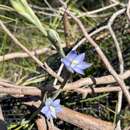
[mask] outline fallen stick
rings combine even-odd
[[[37,96],[41,96],[42,92],[39,88],[35,87],[2,87],[1,85],[0,89],[0,93],[4,94],[5,92],[5,94],[14,95],[24,95]],[[79,88],[74,90],[74,91],[79,92],[83,94],[84,94],[91,93],[89,94],[93,93],[93,91],[96,93],[113,92],[117,92],[122,90],[121,89],[119,86],[114,86],[112,87],[105,87],[93,88],[93,90],[90,88]],[[44,90],[43,91],[44,93]]]
[[[38,65],[46,71],[53,77],[57,78],[60,82],[63,82],[63,78],[59,76],[48,66],[46,62],[42,63],[37,57],[30,52],[31,51],[27,49],[24,45],[19,42],[19,41],[10,31],[4,24],[0,19],[0,25],[2,28],[14,42],[17,46],[18,46],[30,56]]]
[[[26,58],[30,56],[26,53],[24,52],[13,52],[15,53],[10,53],[0,56],[0,62],[1,62],[13,59],[20,58]],[[43,48],[41,49],[37,49],[30,52],[32,55],[38,55],[45,54],[48,55],[46,54],[51,55],[57,52],[54,50],[49,49],[51,48]]]
[[[37,125],[38,130],[52,130],[51,128],[51,124],[49,122],[46,124],[45,118],[43,116],[40,116],[39,118],[36,119],[36,125]],[[55,126],[53,130],[60,130],[59,128],[56,127]],[[47,126],[48,125],[48,126]]]
[[[117,82],[113,76],[111,75],[106,75],[108,76],[104,76],[95,78],[83,78],[74,82],[66,84],[64,88],[64,90],[71,90],[76,89],[85,85],[89,85],[96,84],[96,85],[103,84],[109,84]],[[123,80],[128,78],[129,76],[130,78],[130,70],[127,71],[121,75],[118,76]]]
[[[35,87],[4,87],[0,86],[0,93],[4,94],[15,95],[26,95],[37,96],[41,96],[42,93],[40,89]]]
[[[16,85],[8,83],[7,83],[0,81],[0,93],[3,93],[11,95],[26,95],[37,96],[41,96],[42,92],[49,91],[50,91],[49,88],[45,90],[44,89],[43,87],[42,90],[40,88],[28,86],[24,86]],[[77,88],[73,89],[74,91],[82,93],[82,94],[93,93],[93,91],[96,93],[111,92],[117,92],[121,91],[121,88],[118,86],[113,86],[109,87],[103,87],[93,88],[93,90],[90,88]]]
[[[83,114],[70,109],[65,107],[63,107],[63,112],[62,112],[58,114],[58,118],[60,118],[60,119],[70,123],[74,125],[79,127],[80,128],[87,130],[114,130],[114,125],[112,123],[101,120],[88,115]]]
[[[81,19],[79,19],[68,10],[65,10],[69,16],[71,16],[73,19],[77,24],[86,38],[89,42],[95,49],[97,53],[100,57],[108,70],[113,76],[114,78],[120,86],[122,90],[122,91],[125,96],[127,100],[129,105],[130,105],[130,94],[127,88],[126,89],[126,85],[124,81],[124,80],[121,79],[111,64],[106,56],[101,49],[97,44],[91,37],[86,30],[83,24],[80,20]],[[122,9],[122,10],[126,10],[124,9],[126,8]]]
[[[74,125],[82,129],[89,130],[114,130],[114,126],[115,127],[111,122],[104,121],[100,119],[98,119],[94,117],[80,113],[81,112],[77,112],[66,107],[62,107],[63,111],[57,114],[57,117],[62,120]],[[40,106],[40,102],[29,102],[31,103],[27,104],[33,106],[38,107]]]
[[[88,88],[81,88],[74,90],[74,91],[84,94],[92,94],[93,92],[96,93],[103,93],[108,92],[106,93],[111,92],[117,92],[121,91],[121,88],[119,86],[116,86],[112,87],[106,87],[92,88],[94,89]]]

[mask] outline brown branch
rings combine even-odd
[[[126,9],[124,8],[120,10],[113,14],[109,20],[108,24],[108,28],[111,35],[114,41],[116,49],[117,49],[117,53],[120,66],[119,64],[120,71],[120,74],[123,74],[124,70],[124,62],[122,53],[121,48],[115,33],[114,32],[112,26],[116,18],[120,15],[124,13]],[[121,109],[122,105],[122,101],[123,95],[122,91],[119,91],[118,96],[118,100],[117,104],[116,115],[120,114]],[[116,126],[115,130],[121,130],[121,123],[120,119],[119,119],[116,124]]]
[[[128,0],[127,9],[126,13],[127,13],[128,18],[130,21],[130,0]]]
[[[15,53],[11,53],[1,56],[0,57],[0,62],[9,60],[17,58],[26,58],[30,56],[26,53],[22,52],[13,52]],[[43,48],[41,49],[37,49],[30,52],[32,55],[37,55],[46,54],[51,55],[57,52],[54,50],[49,49],[51,48]]]
[[[48,123],[49,127],[48,125],[49,129],[47,129],[47,125],[44,117],[42,116],[40,116],[37,120],[36,118],[36,123],[38,130],[52,130],[51,127],[51,125],[48,121]],[[60,129],[56,127],[55,126],[53,130],[57,130],[61,130]]]
[[[113,123],[111,123],[97,119],[91,116],[85,115],[80,113],[67,108],[63,107],[63,112],[59,114],[58,113],[58,118],[60,118],[60,119],[77,126],[83,129],[96,130],[113,130],[114,126],[111,124]],[[6,92],[3,90],[8,90],[8,93],[13,92],[12,94],[21,94],[34,95],[32,96],[36,95],[40,95],[40,90],[37,89],[39,88],[32,88],[34,87],[30,88],[29,87],[23,88],[16,88],[18,87],[10,88],[4,88],[0,87],[0,93],[1,91]],[[41,102],[37,102],[37,105],[35,106],[39,107],[40,103]],[[35,105],[31,103],[35,103],[30,101],[31,105]],[[120,88],[119,86],[118,88]],[[20,91],[17,91],[18,90]]]
[[[62,107],[63,111],[57,114],[57,116],[58,118],[74,125],[82,129],[89,130],[114,130],[114,126],[115,127],[112,123],[98,119],[94,117],[80,113],[70,109],[66,107]],[[30,105],[33,106],[39,107],[40,105],[40,103],[39,102],[33,103],[35,102],[31,102]]]
[[[81,79],[71,83],[66,84],[64,88],[64,90],[71,90],[76,89],[82,86],[87,85],[91,85],[95,83],[93,82],[92,78],[83,78]],[[109,75],[105,76],[94,78],[94,80],[96,83],[96,85],[101,84],[109,84],[117,82],[116,81],[113,77],[112,75]],[[130,78],[130,70],[127,71],[121,75],[119,75],[122,80],[127,79],[129,76]]]
[[[42,63],[35,55],[31,54],[31,52],[23,45],[17,40],[19,39],[16,39],[16,38],[8,29],[3,23],[0,19],[0,24],[3,29],[10,37],[14,42],[14,43],[24,50],[35,62],[45,70],[52,76],[56,78],[61,82],[63,82],[63,78],[59,76],[48,66],[46,62]]]
[[[29,86],[27,87],[23,86],[13,85],[8,83],[4,83],[0,82],[0,86],[2,84],[4,85],[0,87],[0,93],[3,93],[11,95],[26,95],[37,96],[41,96],[42,93],[40,89],[36,87],[29,87]],[[121,88],[118,86],[113,86],[109,87],[105,87],[93,88],[94,92],[96,93],[111,92],[116,92],[121,91]],[[91,94],[93,92],[91,88],[76,88],[78,89],[74,89],[74,91],[79,92],[83,94],[87,94],[89,93]],[[42,91],[44,92],[44,88]],[[3,87],[4,86],[6,87]]]
[[[41,92],[42,93],[40,89],[35,87],[2,87],[1,85],[0,89],[0,93],[3,93],[11,95],[26,95],[37,96],[41,96]]]
[[[99,55],[106,66],[108,70],[113,76],[120,86],[130,106],[130,94],[126,87],[126,86],[123,80],[122,79],[121,80],[119,76],[114,69],[110,63],[105,55],[100,48],[96,43],[90,36],[86,30],[84,26],[80,20],[69,11],[67,9],[66,13],[67,11],[68,15],[70,15],[73,19],[79,26],[81,30],[86,38],[95,49],[98,54]]]
[[[1,85],[0,89],[0,93],[3,93],[11,95],[26,95],[37,96],[41,96],[42,93],[40,89],[36,87],[2,87]],[[117,92],[121,90],[122,89],[118,86],[115,86],[111,87],[105,87],[93,88],[94,92],[96,93],[111,92]],[[79,89],[74,89],[74,91],[79,92],[83,94],[86,93],[86,94],[89,93],[91,94],[92,93],[92,89],[90,88],[77,88]],[[44,90],[43,91],[44,93]]]
[[[114,125],[112,123],[101,120],[88,115],[83,114],[67,108],[65,107],[63,107],[63,112],[62,112],[58,114],[58,118],[60,118],[60,119],[70,123],[79,127],[80,128],[87,130],[114,130]]]
[[[40,130],[46,130],[46,126],[47,128],[46,123],[46,122],[44,118],[40,117],[39,116],[36,120],[37,129]]]
[[[94,89],[88,88],[79,88],[74,90],[74,91],[84,94],[90,94],[94,92],[95,93],[103,93],[108,92],[106,93],[111,92],[117,92],[121,91],[121,88],[119,86],[116,86],[112,87],[106,87],[92,88]]]
[[[0,81],[0,86],[4,86],[2,87],[0,87],[0,93],[4,93],[12,95],[14,94],[23,95],[34,95],[41,96],[41,90],[39,88],[30,86],[24,86],[12,84],[2,79]],[[66,84],[64,90],[64,91],[69,90],[80,91],[83,89],[78,89],[81,87],[85,85],[91,85],[93,84],[93,80],[90,78],[84,78],[82,79],[81,79],[77,81],[70,83]],[[107,75],[109,76],[104,76],[96,78],[95,79],[97,85],[102,84],[102,85],[105,84],[115,83],[116,81],[113,77],[112,75]],[[119,85],[117,89],[117,87],[106,87],[105,91],[104,88],[95,88],[95,92],[102,91],[106,92],[119,91]],[[120,78],[123,79],[128,79],[126,78],[130,77],[130,70],[129,70],[124,73],[125,74],[120,75]],[[91,94],[91,90],[88,88],[87,88],[83,91],[88,91],[88,93],[90,92]],[[44,89],[43,90],[44,92]]]

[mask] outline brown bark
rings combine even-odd
[[[84,114],[83,114],[79,112],[77,112],[66,107],[62,107],[63,111],[57,114],[57,117],[62,120],[74,125],[85,130],[114,130],[114,126],[115,127],[111,122],[104,121],[100,119],[98,119],[94,117]],[[40,102],[31,102],[27,105],[32,105],[38,107],[40,106]]]
[[[41,116],[36,120],[36,123],[38,130],[52,130],[51,128],[51,125],[49,121],[48,123],[45,121],[45,118],[43,116]],[[53,130],[60,130],[59,128],[56,127],[54,127]],[[47,124],[49,125],[48,127],[49,129],[47,129]],[[46,123],[47,123],[47,124]]]

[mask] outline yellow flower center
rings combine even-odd
[[[73,60],[71,64],[73,65],[77,65],[78,63],[78,61],[77,60]]]
[[[55,107],[51,106],[50,107],[51,112],[56,113]]]

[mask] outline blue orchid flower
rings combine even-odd
[[[56,115],[57,113],[62,111],[62,109],[60,103],[60,99],[52,100],[54,99],[48,98],[45,103],[45,105],[41,110],[41,112],[48,118],[46,119],[56,118]]]
[[[62,64],[63,62],[65,66],[69,71],[73,73],[76,72],[80,74],[84,75],[84,69],[90,68],[89,67],[93,64],[88,63],[84,61],[85,57],[85,53],[83,53],[79,54],[74,50],[70,52],[67,56],[62,59],[61,58]]]

